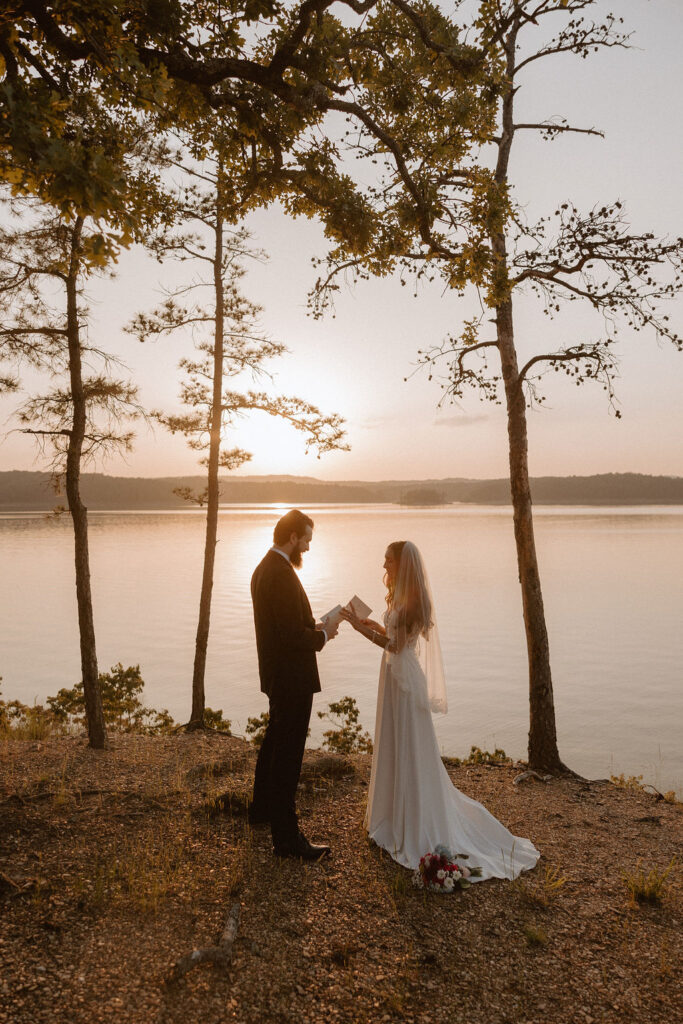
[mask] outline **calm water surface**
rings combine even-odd
[[[537,540],[551,646],[560,754],[568,764],[587,775],[640,774],[659,788],[683,791],[683,629],[683,508],[542,508],[535,510]],[[467,505],[430,509],[377,506],[319,506],[310,510],[317,526],[301,575],[317,616],[358,592],[380,618],[383,608],[382,563],[386,543],[395,539],[411,539],[421,548],[432,579],[451,704],[448,716],[434,716],[442,751],[463,756],[472,744],[491,749],[497,744],[514,756],[524,756],[528,723],[526,654],[510,511],[506,508]],[[167,708],[178,721],[187,719],[205,525],[201,512],[90,513],[92,581],[100,667],[140,663],[148,705]],[[70,520],[35,514],[0,515],[0,670],[3,697],[38,702],[80,678]],[[207,704],[223,708],[236,733],[268,704],[259,691],[249,590],[251,572],[271,543],[272,527],[282,510],[272,507],[228,507],[220,513],[212,623],[207,671]],[[319,658],[324,691],[315,699],[311,744],[319,743],[325,725],[314,714],[345,694],[357,698],[363,723],[372,733],[380,652],[345,626]]]

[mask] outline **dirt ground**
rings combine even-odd
[[[244,815],[256,750],[242,739],[192,733],[170,737],[114,736],[107,751],[90,751],[84,739],[71,737],[37,742],[0,740],[0,1024],[138,1024],[245,1022],[429,1022],[433,1024],[672,1023],[682,1011],[683,808],[638,789],[567,779],[512,785],[520,766],[448,768],[460,790],[483,803],[516,834],[530,837],[543,854],[536,870],[515,882],[487,881],[450,896],[413,889],[409,874],[368,841],[362,827],[370,764],[368,755],[345,758],[307,751],[299,801],[303,829],[310,839],[329,841],[333,858],[313,866],[274,858],[268,828],[248,828]],[[179,980],[168,981],[175,961],[195,948],[217,943],[234,902],[241,904],[240,921],[230,966],[201,965]],[[676,855],[680,857],[666,880],[661,905],[633,902],[626,883],[642,869],[664,871]]]

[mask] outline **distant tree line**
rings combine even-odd
[[[431,481],[328,482],[292,477],[279,479],[220,476],[220,504],[266,504],[275,502],[301,505],[322,503],[345,504],[401,503],[434,504],[458,502],[509,505],[511,501],[508,479],[476,480],[462,479]],[[683,477],[653,476],[632,473],[583,476],[530,478],[531,491],[534,504],[573,505],[577,504],[620,505],[683,504]],[[202,477],[136,478],[84,473],[81,482],[84,501],[93,510],[179,509],[186,506],[185,492],[197,493],[206,480]],[[52,476],[47,473],[27,471],[0,472],[0,510],[9,511],[51,510],[59,496],[55,497]]]

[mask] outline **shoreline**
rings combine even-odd
[[[510,501],[495,501],[459,500],[430,505],[416,505],[393,501],[331,501],[310,501],[303,503],[309,510],[340,509],[369,509],[413,511],[460,509],[505,509],[513,512]],[[560,509],[572,512],[582,509],[610,509],[619,510],[660,509],[663,513],[672,510],[683,512],[683,501],[678,500],[626,501],[605,500],[562,502],[536,499],[533,504],[536,510]],[[143,505],[127,507],[99,507],[95,504],[89,504],[87,510],[90,514],[102,514],[117,515],[177,513],[205,516],[207,510],[183,505]],[[0,517],[23,516],[48,516],[57,518],[69,515],[66,508],[55,514],[56,504],[28,507],[0,504]],[[219,511],[242,510],[271,510],[291,506],[295,502],[263,501],[236,501],[219,503]]]

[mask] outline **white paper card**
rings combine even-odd
[[[324,627],[328,625],[332,627],[338,626],[342,620],[341,613],[342,607],[341,605],[337,605],[321,617],[321,622]]]
[[[363,619],[367,618],[373,610],[356,595],[355,595],[347,604],[346,608],[354,613],[358,618]]]
[[[362,619],[368,617],[372,609],[356,595],[345,606],[346,610],[350,611],[358,617]],[[321,621],[323,625],[337,626],[343,621],[341,616],[342,606],[337,605],[321,617]]]

